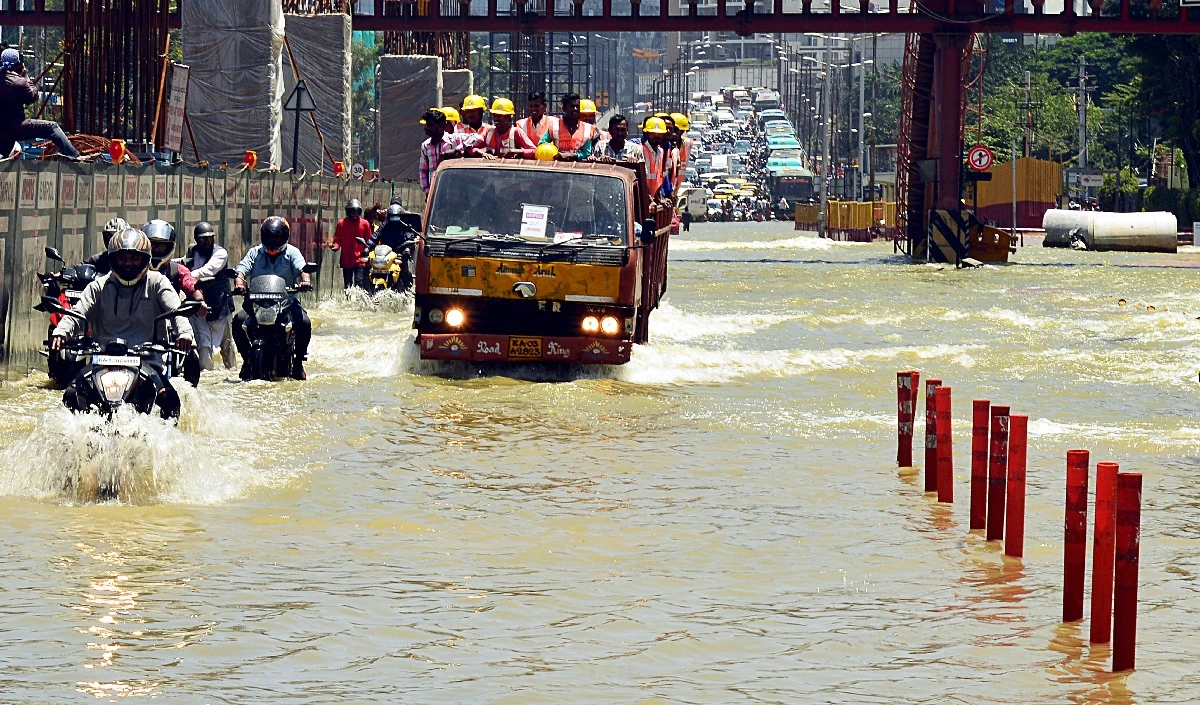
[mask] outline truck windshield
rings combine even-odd
[[[592,243],[623,245],[630,242],[625,182],[614,176],[543,169],[466,168],[446,170],[439,175],[428,220],[429,235],[490,235],[515,236],[536,242],[559,242],[575,240]]]

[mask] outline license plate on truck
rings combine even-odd
[[[509,338],[508,355],[509,359],[542,359],[542,338],[538,337],[521,337],[513,336]]]

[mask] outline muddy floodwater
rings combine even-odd
[[[668,303],[651,318],[651,340],[622,368],[569,371],[512,368],[481,377],[468,367],[426,367],[413,361],[410,302],[355,298],[316,305],[309,382],[244,383],[222,370],[186,396],[179,428],[151,419],[123,419],[118,434],[66,413],[38,373],[0,385],[0,702],[77,703],[97,698],[185,703],[875,703],[1200,702],[1200,419],[1200,250],[1173,255],[1088,253],[1025,247],[1012,264],[971,271],[903,263],[888,244],[830,243],[777,224],[699,225],[673,241]],[[1137,672],[1112,676],[1108,648],[1087,646],[1087,624],[1060,625],[1065,451],[1076,446],[1145,476]],[[968,530],[969,412],[971,398],[987,398],[1030,416],[1026,558],[1015,562]],[[941,507],[923,493],[919,477],[895,468],[895,371],[912,367],[954,388],[957,505]],[[130,473],[130,503],[85,503],[63,490],[65,478],[80,471]]]

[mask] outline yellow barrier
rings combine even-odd
[[[868,242],[876,238],[894,238],[898,222],[898,214],[895,202],[876,201],[871,202],[829,201],[827,205],[827,216],[826,229],[827,237],[837,240],[848,241]],[[819,205],[798,205],[796,209],[796,230],[816,230],[818,225]]]
[[[1062,190],[1062,166],[1056,162],[1027,158],[1018,158],[1015,162],[1017,173],[1017,203],[1026,202],[1054,204]],[[1010,207],[1013,200],[1012,189],[1013,161],[995,165],[991,170],[992,181],[976,182],[979,208],[986,208],[991,206],[1006,205]]]

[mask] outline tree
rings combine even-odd
[[[1200,37],[1160,35],[1139,35],[1129,40],[1129,48],[1134,60],[1134,65],[1141,76],[1138,97],[1152,115],[1159,120],[1165,137],[1182,150],[1190,183],[1200,183],[1200,117]]]
[[[373,169],[377,165],[378,151],[376,98],[377,84],[377,71],[384,44],[376,41],[373,33],[360,33],[356,32],[352,43],[352,79],[351,83],[352,99],[352,144],[357,146],[351,154],[353,160],[364,162]]]

